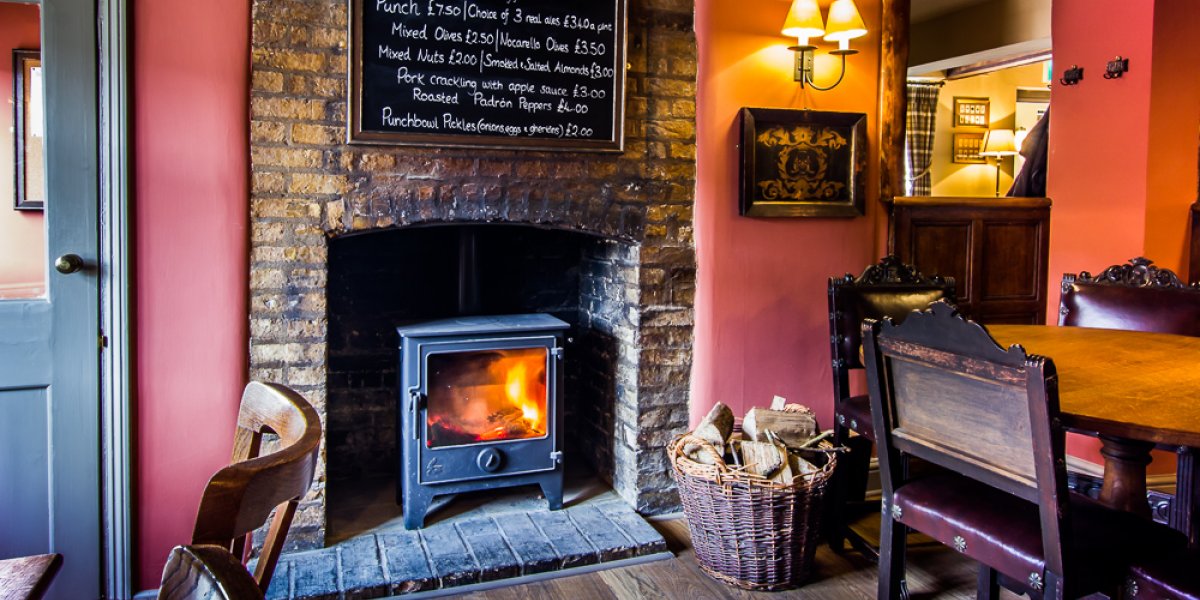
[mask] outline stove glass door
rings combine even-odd
[[[432,353],[427,356],[426,447],[433,448],[512,440],[543,438],[548,435],[548,349],[543,347]]]

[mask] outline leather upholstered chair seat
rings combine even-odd
[[[1138,561],[1131,567],[1125,590],[1125,598],[1132,600],[1200,600],[1200,555],[1195,552],[1178,552],[1161,556],[1152,561]]]
[[[992,568],[1029,589],[1039,590],[1044,584],[1043,576],[1046,566],[1037,505],[958,474],[943,472],[909,482],[894,492],[896,521],[916,530]],[[1095,590],[1114,589],[1122,582],[1122,571],[1133,557],[1148,548],[1182,548],[1185,542],[1181,534],[1164,527],[1147,526],[1145,520],[1131,513],[1113,511],[1080,494],[1069,494],[1071,526],[1063,537],[1071,547],[1063,554],[1070,559],[1064,569],[1080,580],[1094,583]]]

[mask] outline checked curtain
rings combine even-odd
[[[906,193],[911,196],[931,196],[931,182],[930,167],[933,152],[935,119],[940,82],[922,82],[909,80],[907,86],[906,140],[906,172],[905,177]]]

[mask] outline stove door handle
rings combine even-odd
[[[423,396],[417,388],[413,388],[409,390],[409,408],[412,425],[412,439],[419,440],[421,427],[419,422],[420,412]]]

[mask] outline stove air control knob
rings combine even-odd
[[[501,452],[494,448],[488,448],[481,451],[478,455],[476,461],[479,468],[486,472],[495,472],[502,466],[503,460],[503,456]]]

